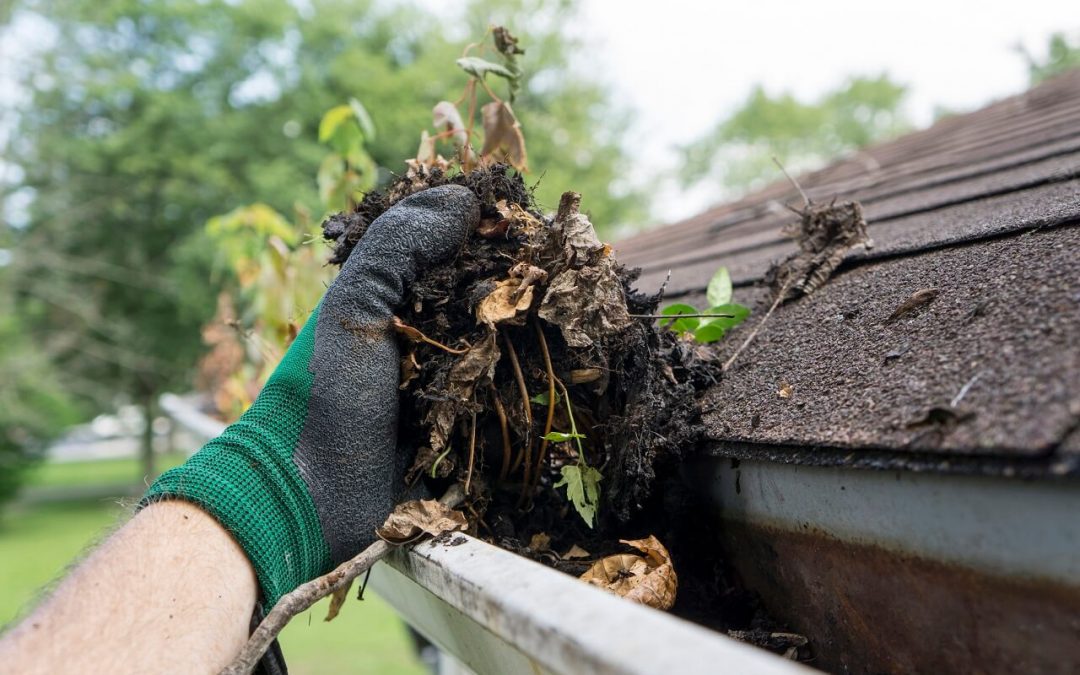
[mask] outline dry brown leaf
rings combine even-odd
[[[534,216],[524,209],[517,203],[508,203],[505,199],[497,201],[495,206],[502,219],[508,222],[508,226],[512,226],[518,228],[527,237],[531,236],[534,232],[543,227],[543,224]]]
[[[543,532],[539,532],[531,536],[528,548],[531,550],[537,552],[542,552],[550,550],[550,536]]]
[[[527,159],[524,139],[518,122],[509,104],[502,101],[493,101],[481,107],[482,123],[485,135],[481,155],[485,158],[489,157],[506,160],[515,168],[521,171],[527,171]]]
[[[561,556],[563,560],[582,559],[591,557],[591,554],[586,550],[576,544],[574,544],[566,553]]]
[[[400,371],[400,380],[399,389],[403,390],[406,389],[412,380],[419,376],[421,367],[416,358],[415,348],[411,350],[401,358]]]
[[[337,617],[341,609],[347,598],[353,582],[349,580],[346,585],[338,589],[332,593],[331,599],[327,615],[323,621],[330,622]]]
[[[512,325],[523,325],[525,318],[525,314],[531,305],[533,298],[533,287],[529,286],[519,295],[517,291],[522,284],[522,279],[511,278],[497,282],[496,288],[479,303],[476,310],[477,322],[493,326],[504,323]]]
[[[785,399],[789,399],[793,394],[793,386],[785,380],[781,380],[779,387],[777,391],[777,395],[781,398]]]
[[[398,505],[388,517],[382,526],[376,530],[376,535],[391,544],[403,544],[411,542],[426,534],[434,536],[447,532],[466,529],[467,522],[463,514],[435,500],[412,500]]]
[[[445,130],[451,133],[455,145],[460,147],[466,145],[468,141],[468,133],[460,113],[454,103],[447,101],[440,101],[432,108],[433,126],[439,130]]]
[[[632,601],[662,610],[669,609],[675,602],[678,582],[668,551],[653,535],[645,539],[620,541],[643,552],[644,556],[633,554],[619,554],[608,556],[596,562],[580,578],[586,582],[614,593]]]

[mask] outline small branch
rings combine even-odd
[[[542,328],[539,323],[534,323],[544,360],[546,373],[548,381],[548,410],[543,437],[547,436],[551,431],[554,415],[556,394],[555,389],[555,377],[548,347]],[[532,481],[527,471],[519,500],[519,505],[523,504],[531,486],[538,485],[541,468],[546,455],[548,443],[547,438],[542,438],[535,466],[532,472]]]
[[[355,557],[343,563],[329,573],[303,584],[281,598],[258,626],[234,661],[221,671],[219,675],[247,675],[252,672],[262,656],[288,622],[294,617],[313,606],[316,602],[351,583],[354,579],[369,570],[376,562],[384,557],[395,547],[379,538]],[[464,499],[464,494],[459,485],[453,485],[439,501],[452,508],[460,505]]]
[[[778,159],[777,157],[773,156],[772,158],[774,162],[796,189],[802,197],[804,201],[804,209],[810,206],[811,202],[809,198],[799,183],[791,176],[783,165]]]
[[[477,416],[475,411],[471,416],[471,425],[468,458],[468,466],[466,480],[464,486],[465,494],[468,495],[470,490],[471,480],[473,474],[475,461],[475,451],[477,424]]]
[[[498,394],[497,390],[493,383],[488,383],[496,413],[499,420],[503,445],[503,459],[501,467],[499,481],[505,481],[508,476],[512,452],[506,413],[505,409]]]
[[[650,319],[668,319],[675,321],[681,318],[735,318],[735,315],[728,314],[706,313],[699,313],[695,314],[687,313],[682,313],[678,314],[628,314],[629,318]]]
[[[512,474],[524,460],[527,474],[531,458],[532,446],[532,429],[533,421],[528,391],[516,351],[507,332],[501,332],[506,347],[522,401],[524,415],[526,422],[526,427],[524,443],[521,449],[507,473]]]
[[[753,330],[739,347],[735,351],[722,366],[721,372],[727,372],[736,359],[752,342],[777,308],[783,301],[786,295],[790,282],[780,290],[776,299],[763,318],[757,324]]]
[[[422,342],[438,348],[455,355],[462,355],[468,352],[470,348],[460,349],[454,349],[428,337],[418,329],[403,323],[399,318],[394,317],[392,324],[393,328],[410,340]]]

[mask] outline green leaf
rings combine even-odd
[[[708,283],[706,296],[709,304],[713,306],[722,305],[729,303],[732,297],[732,284],[729,272],[726,267],[720,267]]]
[[[549,401],[548,392],[542,392],[530,398],[530,402],[544,406],[549,406]],[[561,397],[558,392],[555,392],[555,404],[558,405],[561,401]]]
[[[323,116],[320,122],[319,129],[319,142],[327,142],[333,136],[340,126],[353,117],[354,113],[353,109],[348,105],[339,105],[327,111]]]
[[[710,343],[718,341],[723,338],[725,331],[724,327],[714,324],[706,324],[696,329],[693,334],[696,342],[703,343]]]
[[[565,442],[574,439],[586,439],[584,435],[577,433],[565,433],[556,431],[552,431],[542,436],[543,439],[553,442]]]
[[[707,318],[701,320],[702,325],[715,325],[721,327],[726,331],[742,323],[750,314],[750,309],[740,304],[732,303],[717,306],[709,308],[705,313],[710,314],[719,314],[732,315],[729,317]]]
[[[600,490],[599,483],[602,479],[600,472],[591,466],[573,464],[563,466],[561,472],[561,479],[554,487],[567,487],[567,497],[587,525],[592,528],[600,498]]]
[[[374,141],[376,137],[376,131],[373,121],[368,112],[361,102],[355,98],[349,99],[349,105],[353,113],[361,131],[365,139],[370,142]]]
[[[661,319],[660,324],[662,327],[670,324],[671,329],[676,332],[681,334],[696,329],[700,323],[698,318],[685,318],[675,320]],[[699,314],[698,310],[692,306],[685,304],[678,303],[667,306],[661,310],[661,314],[667,316],[675,316],[683,314]]]
[[[511,82],[517,81],[517,76],[505,66],[477,57],[464,57],[456,60],[457,65],[462,68],[465,72],[482,80],[487,73],[491,73],[504,78]]]

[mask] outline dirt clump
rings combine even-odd
[[[467,186],[481,200],[481,222],[455,261],[428,270],[412,286],[396,323],[402,339],[402,419],[421,421],[401,428],[401,446],[419,448],[409,480],[458,481],[467,487],[468,509],[481,535],[496,541],[514,541],[520,550],[534,532],[546,531],[558,546],[614,540],[651,495],[659,466],[677,461],[702,435],[696,394],[714,381],[714,372],[700,348],[659,327],[647,316],[655,313],[660,297],[647,297],[630,288],[638,275],[619,264],[596,235],[575,194],[566,192],[554,217],[540,213],[521,175],[499,164],[465,174],[419,169],[402,176],[385,190],[367,195],[352,213],[334,215],[324,223],[324,236],[335,244],[331,263],[342,264],[373,219],[401,198],[424,188],[450,183]]]

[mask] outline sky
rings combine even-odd
[[[733,3],[720,0],[585,0],[581,29],[589,40],[588,66],[613,86],[615,100],[633,110],[636,121],[627,139],[641,160],[637,178],[662,184],[654,206],[654,218],[664,222],[695,214],[715,201],[716,187],[706,185],[689,194],[665,178],[677,164],[676,146],[694,141],[736,108],[756,83],[771,93],[789,91],[809,101],[842,83],[849,75],[887,73],[910,88],[906,112],[919,127],[931,124],[936,106],[964,112],[1024,90],[1028,82],[1024,59],[1015,51],[1018,43],[1041,56],[1051,32],[1080,33],[1080,5],[1076,1],[1044,0],[963,2],[956,0],[906,0],[886,3],[869,0],[823,0],[807,1],[752,0]]]

